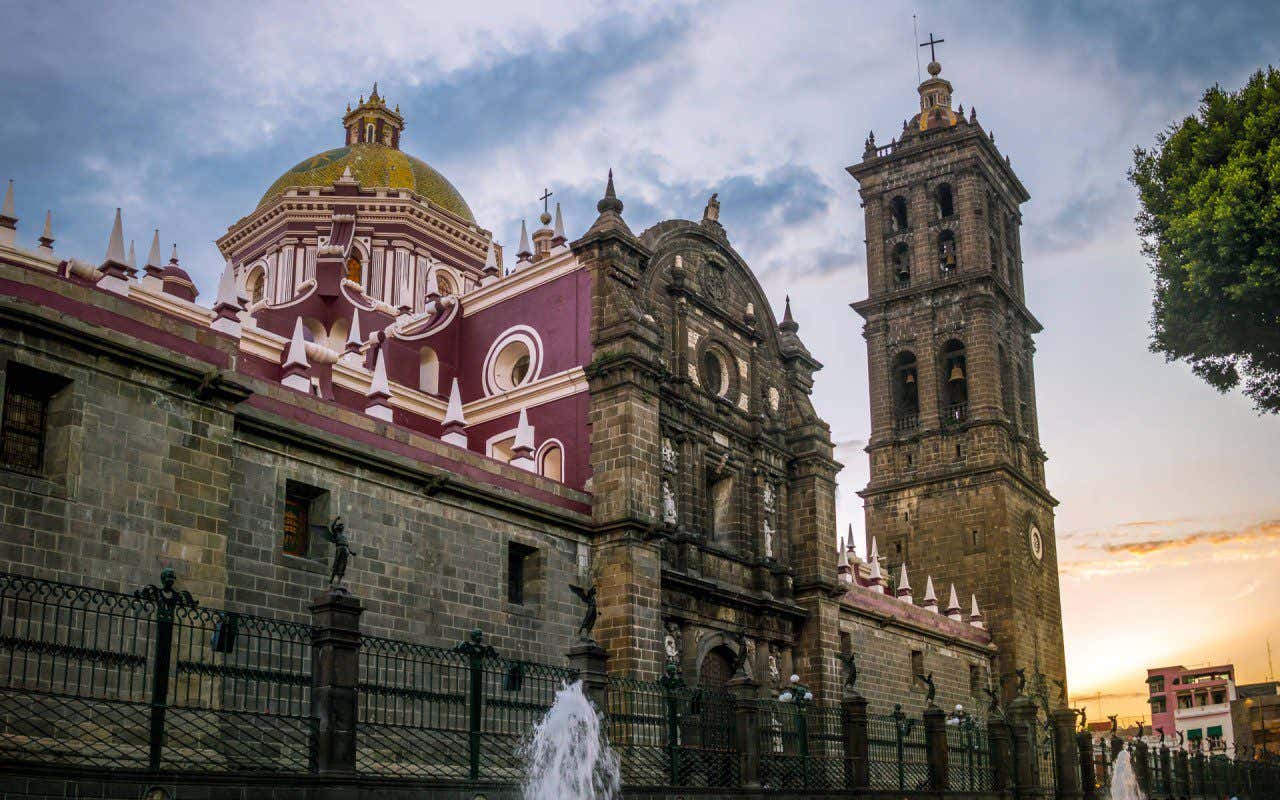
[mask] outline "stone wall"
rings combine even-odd
[[[55,398],[45,470],[38,477],[0,469],[0,569],[125,592],[155,581],[162,566],[174,566],[180,585],[209,606],[305,621],[307,604],[328,578],[330,547],[315,535],[303,557],[282,553],[285,493],[290,481],[317,495],[311,508],[313,524],[343,515],[356,551],[346,582],[366,602],[365,633],[451,646],[477,625],[502,653],[561,664],[583,609],[567,587],[586,578],[589,552],[585,495],[502,464],[244,375],[200,383],[219,363],[228,364],[235,343],[105,293],[35,273],[11,270],[35,289],[57,289],[43,309],[8,296],[0,300],[0,383],[9,378],[11,363],[42,371],[66,383]],[[509,541],[536,548],[526,559],[526,598],[522,605],[507,602],[507,550]],[[79,321],[107,311],[119,329]],[[148,340],[179,337],[167,351]]]

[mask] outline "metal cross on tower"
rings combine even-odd
[[[544,194],[538,199],[542,199],[544,203],[544,212],[549,213],[549,198],[554,194],[544,187]]]
[[[926,46],[930,47],[931,55],[931,61],[936,61],[935,45],[946,41],[943,39],[934,39],[933,34],[930,32],[928,41],[919,45],[922,48]]]

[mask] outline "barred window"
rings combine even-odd
[[[286,482],[284,515],[281,536],[281,551],[285,554],[302,557],[309,557],[311,545],[311,526],[313,522],[322,524],[326,522],[326,509],[318,506],[327,496],[327,491],[298,482],[290,480]]]
[[[33,474],[42,473],[44,466],[50,402],[60,385],[57,379],[40,371],[10,363],[7,369],[3,408],[3,420],[0,424],[0,462],[10,469]]]

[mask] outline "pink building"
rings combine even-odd
[[[1186,744],[1196,747],[1202,742],[1212,751],[1231,746],[1234,739],[1229,705],[1236,697],[1233,665],[1228,664],[1191,669],[1179,665],[1148,669],[1148,682],[1153,732],[1176,738],[1180,731]]]

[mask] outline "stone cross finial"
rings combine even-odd
[[[937,62],[935,49],[936,45],[944,42],[944,39],[936,39],[935,41],[933,34],[930,32],[928,41],[920,44],[921,48],[928,46],[931,52],[930,61]]]

